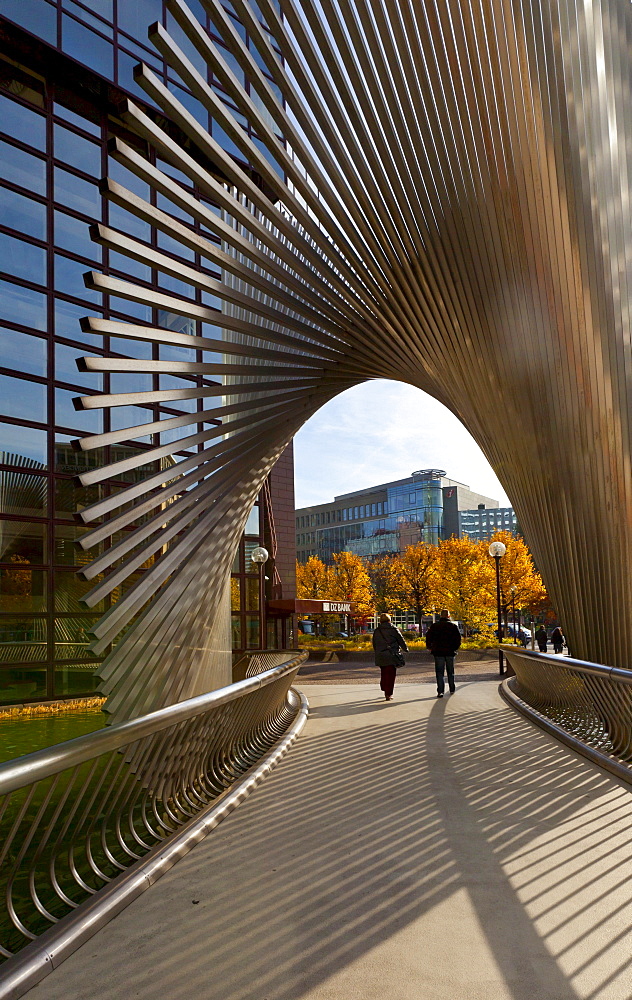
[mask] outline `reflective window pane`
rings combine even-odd
[[[98,666],[93,663],[87,664],[65,664],[56,666],[54,676],[54,692],[56,696],[65,696],[72,695],[79,696],[93,693],[96,689],[99,682],[95,672]]]
[[[183,316],[163,310],[158,310],[158,325],[162,328],[189,335],[196,335],[196,321],[189,317]],[[216,334],[221,337],[221,331],[216,331]],[[168,345],[161,345],[162,350]],[[205,336],[212,336],[212,334],[206,333]]]
[[[126,406],[114,407],[110,412],[111,430],[121,430],[130,428],[130,439],[146,442],[150,441],[149,435],[143,435],[141,431],[135,430],[136,426],[151,422],[155,419],[155,415],[153,411],[144,407]]]
[[[54,660],[64,660],[95,659],[95,655],[89,651],[89,645],[94,641],[94,637],[89,634],[89,629],[99,620],[99,616],[74,616],[56,618],[54,624]]]
[[[0,452],[0,462],[12,457],[14,464],[17,459],[22,463],[19,471],[9,470],[0,470],[0,514],[9,514],[36,517],[41,517],[47,513],[48,477],[25,471],[25,461],[23,457]],[[7,541],[9,536],[3,536],[2,547]]]
[[[54,265],[54,279],[56,291],[90,302],[101,304],[102,298],[101,293],[86,288],[84,281],[84,275],[88,269],[85,263],[76,261],[59,254],[55,254]],[[82,315],[86,315],[87,310],[84,308]]]
[[[237,615],[232,615],[231,617],[232,649],[238,649],[242,648],[241,629],[241,616]]]
[[[0,141],[0,177],[24,187],[37,194],[44,196],[46,192],[46,165],[45,161],[4,141]]]
[[[55,513],[57,517],[69,520],[73,518],[74,514],[99,501],[103,497],[102,488],[98,486],[84,487],[76,486],[72,479],[55,479],[54,491]]]
[[[145,40],[146,36],[147,26],[155,21],[162,21],[162,0],[135,0],[135,3],[123,3],[118,5],[118,27],[133,37]]]
[[[79,306],[60,299],[55,299],[55,331],[56,337],[60,337],[99,347],[103,347],[103,336],[96,334],[84,333],[81,329],[79,320],[85,316],[94,312],[93,307]],[[84,265],[87,271],[89,269]]]
[[[56,611],[79,613],[89,610],[80,603],[80,599],[100,581],[100,577],[90,581],[84,581],[71,570],[57,570],[55,574],[55,583],[54,606]],[[93,610],[101,612],[105,609],[104,602],[100,601]]]
[[[1,11],[3,16],[19,24],[30,32],[52,45],[57,45],[56,9],[45,0],[2,0]]]
[[[101,125],[96,121],[90,120],[83,115],[78,114],[64,106],[63,104],[55,103],[53,109],[55,115],[89,132],[98,138],[101,136]],[[96,0],[92,0],[93,4]]]
[[[148,341],[133,340],[126,338],[122,338],[110,337],[110,344],[111,353],[139,359],[150,359],[152,356],[152,343]]]
[[[46,239],[46,205],[0,186],[0,223],[5,226],[23,234],[42,240]]]
[[[131,214],[121,207],[111,202],[108,208],[110,225],[114,228],[124,233],[142,240],[146,242],[150,242],[151,236],[151,228],[149,224]]]
[[[159,231],[157,242],[160,249],[165,250],[169,253],[190,261],[194,261],[195,255],[194,251],[184,245],[177,240]]]
[[[43,699],[46,695],[46,670],[29,668],[2,668],[0,672],[0,701],[4,703],[20,703],[25,701]]]
[[[54,446],[54,471],[58,473],[65,473],[76,475],[84,471],[101,466],[105,460],[105,452],[101,449],[95,449],[88,451],[76,450],[73,446],[73,437],[56,432]]]
[[[46,285],[46,250],[6,234],[0,233],[0,270],[19,278],[43,285]]]
[[[111,295],[110,298],[110,309],[125,316],[140,319],[146,322],[151,322],[151,311],[150,307],[134,301],[124,299]]]
[[[6,416],[33,421],[46,422],[46,386],[24,379],[20,379],[5,375],[0,375],[0,413]]]
[[[0,619],[0,663],[24,663],[42,661],[47,660],[47,619],[30,617],[23,615]]]
[[[60,426],[91,433],[100,433],[102,429],[102,410],[75,410],[73,403],[73,398],[77,397],[78,393],[68,390],[55,388],[55,423]]]
[[[102,256],[100,246],[91,240],[89,232],[89,223],[74,218],[59,211],[55,211],[54,215],[55,223],[55,245],[61,248],[94,261],[100,261]]]
[[[78,567],[83,566],[90,562],[103,550],[100,544],[86,550],[75,544],[78,539],[88,533],[92,528],[74,525],[55,525],[54,532],[53,559],[54,565],[73,566]]]
[[[47,435],[46,431],[4,422],[0,422],[0,462],[9,465],[22,466],[25,460],[36,463],[35,467],[45,468],[47,460]]]
[[[70,383],[101,391],[103,382],[103,378],[100,374],[79,372],[76,363],[77,359],[90,355],[85,349],[75,348],[60,344],[55,344],[55,380]]]
[[[62,46],[65,51],[80,62],[90,67],[90,69],[109,79],[113,78],[113,47],[111,42],[67,15],[62,15]]]
[[[56,159],[64,161],[77,169],[94,177],[101,177],[101,146],[71,131],[60,125],[54,125],[54,155]]]
[[[108,158],[108,176],[113,180],[145,200],[149,200],[150,188],[148,184],[122,165],[112,158]]]
[[[260,595],[259,590],[259,578],[246,578],[246,611],[259,611],[259,599]]]
[[[10,520],[2,520],[0,524],[0,562],[6,563],[10,562],[23,563],[33,565],[43,565],[46,561],[46,542],[45,525],[40,522],[30,522]]]
[[[246,644],[248,648],[260,648],[260,624],[258,616],[246,615]]]
[[[250,512],[244,531],[245,535],[259,535],[259,508],[256,504]]]
[[[112,27],[106,23],[100,18],[105,17],[111,22],[113,14],[113,0],[90,0],[89,4],[85,4],[82,6],[74,0],[63,0],[63,7],[87,25],[94,28],[109,37],[112,37]],[[92,11],[101,15],[101,17],[97,17],[85,10],[85,6],[89,6]]]
[[[45,377],[47,373],[47,343],[44,339],[6,328],[0,327],[0,362],[3,366],[14,370]]]
[[[10,99],[4,95],[0,95],[0,129],[8,135],[13,136],[41,151],[46,151],[46,120],[44,116]]]
[[[28,563],[20,562],[18,557],[14,557],[12,561],[13,565],[0,568],[0,611],[11,613],[34,612],[42,612],[46,610],[46,571],[31,569]]]
[[[110,269],[120,272],[126,277],[135,277],[141,280],[149,283],[151,280],[151,268],[147,265],[118,253],[115,251],[109,250],[109,263]]]
[[[70,207],[76,211],[100,220],[101,216],[101,196],[96,185],[82,179],[60,167],[56,167],[54,173],[54,200]]]

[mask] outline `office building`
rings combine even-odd
[[[501,507],[491,508],[479,503],[476,509],[460,510],[458,514],[459,522],[459,537],[467,537],[476,541],[487,541],[496,531],[508,531],[515,536],[521,534],[516,515],[512,507]]]
[[[126,427],[202,409],[202,401],[188,399],[107,410],[75,410],[73,398],[91,393],[152,390],[217,384],[201,376],[98,374],[77,371],[76,360],[87,354],[162,360],[216,361],[219,356],[187,348],[83,332],[79,320],[86,315],[163,327],[176,332],[221,337],[221,313],[216,326],[179,315],[173,303],[183,299],[218,310],[220,301],[210,294],[92,241],[88,227],[99,221],[130,235],[180,262],[219,279],[206,260],[102,197],[98,182],[105,174],[172,215],[177,209],[113,159],[107,142],[116,136],[185,185],[196,199],[205,200],[188,178],[164,161],[123,120],[128,96],[150,115],[158,114],[133,79],[133,66],[143,60],[232,155],[239,152],[170,71],[146,38],[149,23],[160,20],[202,72],[208,69],[159,0],[100,0],[99,4],[67,0],[4,0],[0,12],[0,703],[72,696],[93,691],[99,660],[89,651],[89,627],[144,573],[144,565],[116,591],[87,610],[79,601],[96,581],[82,581],[75,572],[99,551],[79,551],[74,543],[86,530],[75,522],[76,512],[123,489],[152,470],[185,460],[192,452],[179,452],[99,486],[78,487],[76,474],[149,447],[167,444],[181,433],[166,430],[126,441]],[[233,643],[236,651],[287,641],[283,620],[265,618],[264,577],[249,559],[253,546],[292,536],[293,501],[286,496],[293,462],[290,448],[252,513],[233,568]],[[84,286],[84,274],[91,270],[138,281],[152,293],[146,305]],[[282,586],[293,596],[293,558],[276,553],[284,572],[267,563],[265,574],[277,597]],[[113,441],[99,451],[79,452],[72,447],[73,438],[112,431]],[[206,169],[218,170],[168,121],[165,126]],[[189,4],[202,24],[211,30],[205,11],[195,0]],[[275,500],[289,525],[273,525]],[[177,217],[199,232],[201,227],[182,212]],[[191,435],[206,425],[193,423]]]
[[[300,509],[295,512],[297,558],[302,562],[314,554],[330,565],[333,560],[333,553],[346,550],[368,559],[403,551],[409,545],[421,542],[435,545],[440,540],[465,533],[460,522],[461,512],[483,509],[491,511],[498,510],[498,501],[473,492],[469,487],[448,478],[443,470],[428,469],[415,472],[403,479],[335,497],[333,502]]]

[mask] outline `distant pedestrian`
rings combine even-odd
[[[381,668],[381,675],[380,688],[384,693],[386,701],[392,701],[397,667],[404,665],[404,659],[401,650],[407,651],[408,647],[399,629],[392,625],[390,615],[381,613],[379,626],[374,630],[372,642],[375,653],[375,664]]]
[[[553,644],[555,654],[561,654],[566,641],[561,629],[561,626],[558,625],[553,631],[551,635],[551,640]]]
[[[444,608],[440,613],[440,619],[429,627],[426,637],[426,645],[433,655],[435,660],[435,670],[437,685],[437,697],[442,698],[445,690],[444,671],[447,671],[448,683],[450,693],[455,693],[454,666],[454,657],[461,643],[461,635],[456,624],[450,620],[450,611]]]
[[[535,638],[540,652],[545,653],[547,652],[547,633],[545,628],[541,625],[535,633]]]

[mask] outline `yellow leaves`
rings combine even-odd
[[[297,599],[307,599],[353,601],[357,617],[363,617],[374,612],[375,599],[371,582],[366,566],[360,557],[352,553],[345,551],[334,555],[334,567],[327,567],[317,556],[312,556],[303,564],[297,562]]]
[[[546,604],[548,599],[541,576],[535,570],[529,549],[521,538],[515,538],[508,532],[504,531],[494,534],[492,541],[500,540],[505,544],[507,551],[500,561],[501,604],[512,605],[512,587],[515,588],[513,592],[513,600],[516,609],[527,610],[531,613],[536,613]]]
[[[495,606],[492,588],[494,570],[493,563],[487,552],[488,543],[474,541],[468,538],[453,538],[440,543],[437,558],[437,595],[440,604],[449,609],[452,618],[463,622],[468,630],[473,628],[480,629],[482,625],[489,621]]]
[[[393,559],[390,566],[388,603],[391,610],[398,608],[414,610],[419,623],[423,614],[431,610],[436,600],[437,578],[437,547],[419,542],[406,548],[404,552]]]
[[[468,630],[475,629],[482,633],[496,616],[496,589],[494,560],[488,554],[489,543],[453,537],[434,546],[420,543],[408,546],[400,555],[387,556],[365,563],[359,556],[347,551],[334,554],[334,567],[327,567],[314,555],[304,564],[297,563],[297,597],[304,598],[350,600],[355,604],[358,618],[375,611],[413,611],[419,620],[423,615],[446,606],[452,618],[463,622]],[[530,553],[523,540],[503,531],[495,534],[492,540],[502,540],[507,551],[500,561],[501,599],[504,606],[511,606],[512,588],[516,610],[536,612],[547,602],[547,596],[540,576],[535,570]]]
[[[355,606],[355,613],[357,617],[364,617],[369,614],[373,613],[375,601],[370,578],[362,559],[354,553],[345,551],[333,554],[334,561],[331,598],[335,600],[351,600]]]
[[[316,556],[310,556],[304,564],[296,562],[296,594],[299,599],[322,599],[334,598],[330,591],[332,585],[331,581],[332,571]]]

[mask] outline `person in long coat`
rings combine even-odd
[[[551,634],[551,640],[554,646],[554,654],[560,654],[563,652],[563,648],[565,644],[565,638],[562,631],[561,626],[558,625]]]
[[[386,701],[391,701],[393,697],[397,666],[402,664],[401,650],[407,651],[408,647],[399,629],[392,625],[391,619],[388,614],[380,614],[380,623],[373,633],[372,643],[375,654],[375,664],[381,668],[381,675],[380,688],[384,693]]]
[[[535,638],[538,644],[539,651],[545,653],[547,652],[547,633],[545,628],[541,624],[539,628],[535,633]]]

